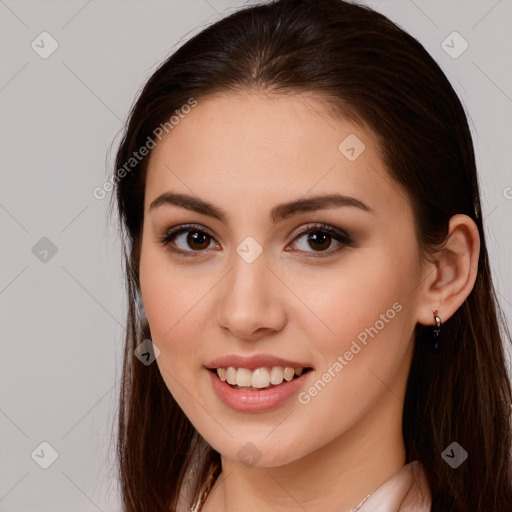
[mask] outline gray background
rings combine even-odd
[[[0,511],[119,511],[119,500],[112,440],[124,329],[125,299],[115,227],[106,223],[107,199],[95,200],[91,191],[105,182],[124,120],[139,88],[165,56],[192,35],[227,12],[245,4],[241,0],[105,1],[92,0],[42,1],[0,0],[0,147],[1,161],[0,216],[2,239],[0,250],[0,303],[1,327],[0,384]],[[465,104],[473,131],[482,186],[483,208],[495,280],[507,318],[512,318],[512,175],[510,151],[512,128],[512,75],[510,61],[512,50],[512,2],[508,0],[449,0],[366,1],[418,38],[440,64]],[[444,50],[441,43],[455,30],[470,44],[466,51],[455,59]],[[45,30],[58,42],[58,49],[45,60],[30,46],[34,40],[39,52],[52,48]],[[51,461],[51,449],[39,443],[47,441],[59,455],[47,470],[38,464]],[[461,40],[447,38],[452,53],[461,50]],[[58,250],[53,253],[44,237]]]

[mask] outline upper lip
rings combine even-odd
[[[288,360],[266,354],[258,354],[250,356],[245,356],[233,354],[219,357],[213,360],[205,366],[209,369],[225,368],[229,367],[240,368],[246,368],[252,370],[264,367],[273,367],[277,366],[281,367],[304,368],[311,368],[311,364]]]

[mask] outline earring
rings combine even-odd
[[[435,325],[434,330],[433,328],[435,342],[434,349],[437,350],[438,348],[438,340],[440,333],[441,323],[441,319],[438,313],[438,309],[434,310],[433,309],[433,314]]]

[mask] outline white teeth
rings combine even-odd
[[[270,376],[268,370],[265,368],[260,368],[252,371],[252,387],[259,388],[263,388],[269,386],[270,382]]]
[[[248,387],[252,385],[252,373],[249,369],[243,368],[239,368],[236,375],[236,384],[239,386],[246,386]]]
[[[283,368],[281,367],[273,367],[270,373],[270,381],[273,385],[277,385],[282,383],[283,379]]]
[[[252,371],[246,368],[236,368],[232,367],[224,368],[217,368],[216,373],[222,381],[227,381],[228,384],[241,386],[242,387],[265,388],[271,385],[277,385],[282,384],[283,380],[290,381],[296,376],[300,376],[303,372],[304,368],[281,367],[277,366],[269,368],[261,367]]]
[[[294,375],[294,369],[289,367],[286,367],[284,370],[283,376],[286,381],[290,381],[293,379]]]
[[[237,372],[235,368],[231,367],[228,367],[226,371],[226,379],[228,383],[232,385],[236,385],[236,376]],[[218,369],[217,372],[218,374]]]

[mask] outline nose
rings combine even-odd
[[[249,263],[235,254],[233,266],[228,273],[221,289],[218,310],[218,323],[221,328],[227,331],[234,337],[241,339],[255,341],[263,337],[267,337],[282,329],[286,322],[286,309],[284,305],[285,291],[285,286],[276,276],[277,272],[269,267],[269,263],[264,252],[254,261]]]

